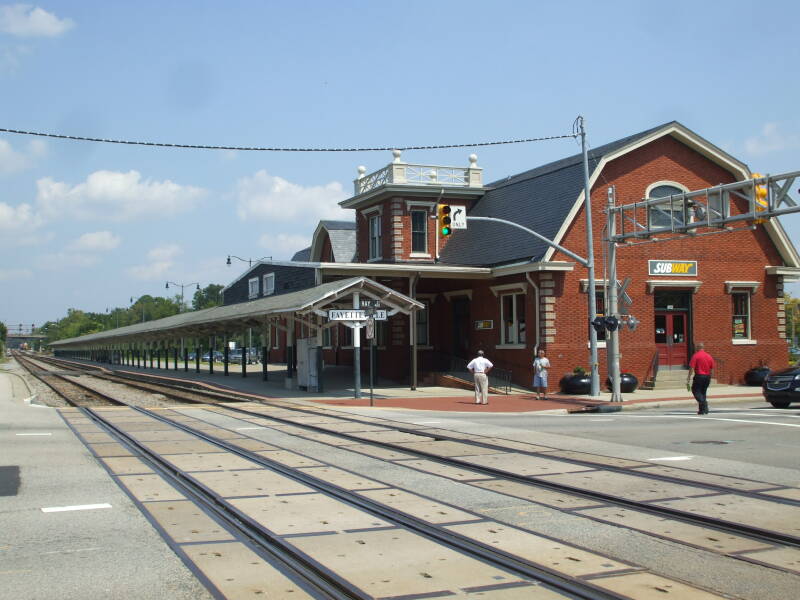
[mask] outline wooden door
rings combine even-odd
[[[657,311],[655,315],[655,327],[654,332],[656,345],[659,355],[659,366],[684,366],[688,363],[687,326],[687,313],[683,312]]]

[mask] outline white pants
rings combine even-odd
[[[488,404],[488,376],[484,373],[474,373],[475,393],[475,402],[478,403]]]

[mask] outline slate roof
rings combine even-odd
[[[308,247],[295,253],[290,261],[297,262],[307,262],[310,260],[311,248],[312,247]]]
[[[350,263],[355,261],[356,249],[356,225],[354,221],[342,221],[324,220],[319,222],[327,231],[331,243],[333,255],[333,262],[340,263]]]
[[[578,154],[488,184],[486,194],[476,202],[468,215],[501,218],[516,222],[529,228],[549,239],[554,240],[584,186],[582,154]],[[472,266],[494,266],[528,260],[541,260],[549,246],[521,230],[496,223],[471,222],[468,229],[453,236],[440,253],[440,262],[444,264]],[[590,177],[597,165],[604,156],[677,122],[673,121],[621,139],[588,151]]]

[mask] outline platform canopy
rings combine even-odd
[[[425,307],[421,303],[373,280],[365,277],[355,277],[326,283],[303,290],[261,298],[246,302],[183,313],[160,319],[53,342],[49,345],[56,349],[77,348],[134,342],[139,342],[230,333],[249,328],[261,328],[281,320],[294,317],[313,327],[311,315],[317,316],[326,308],[352,307],[352,295],[358,293],[361,298],[376,300],[391,314],[409,314]]]

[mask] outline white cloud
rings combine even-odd
[[[115,248],[121,243],[121,238],[108,231],[99,231],[95,232],[85,233],[71,243],[68,248],[75,251],[94,252],[107,251]]]
[[[94,254],[66,251],[61,252],[45,254],[36,258],[36,265],[40,268],[50,270],[61,270],[69,268],[84,268],[91,267],[99,263],[100,257]]]
[[[61,35],[74,26],[74,21],[68,18],[59,18],[41,8],[26,4],[0,5],[0,32],[6,33],[20,37],[55,37]]]
[[[33,276],[33,272],[28,269],[0,269],[0,281],[11,281],[18,280],[29,279]]]
[[[31,205],[24,203],[14,206],[0,201],[0,231],[8,234],[17,233],[29,233],[41,226],[43,222],[42,218],[34,209]]]
[[[0,138],[0,174],[4,175],[14,173],[25,169],[31,167],[36,159],[45,155],[47,151],[47,146],[44,141],[36,139],[30,141],[25,149],[21,151],[15,150],[9,142]]]
[[[139,172],[132,170],[126,173],[107,171],[97,171],[89,175],[85,182],[75,185],[55,181],[48,177],[37,180],[37,206],[45,217],[52,219],[67,216],[80,219],[105,219],[113,221],[125,221],[142,218],[161,218],[191,210],[207,192],[201,188],[180,185],[168,180],[161,181],[143,180]]]
[[[774,152],[800,148],[800,138],[797,134],[789,133],[780,128],[779,124],[772,122],[765,123],[760,134],[749,138],[745,142],[745,148],[747,152],[753,155],[762,155]]]
[[[280,177],[270,175],[264,170],[260,170],[251,177],[242,178],[236,183],[237,213],[241,220],[256,218],[287,222],[301,220],[313,229],[320,219],[352,220],[353,216],[352,210],[343,210],[337,204],[347,197],[340,182],[332,182],[322,186],[304,186],[292,183]]]
[[[143,280],[156,280],[163,277],[171,270],[174,265],[174,259],[183,252],[182,248],[174,243],[162,246],[156,247],[150,250],[147,255],[149,262],[143,265],[134,266],[128,269],[128,273],[136,279]]]
[[[290,259],[298,251],[310,246],[311,240],[309,236],[280,233],[276,235],[270,234],[264,234],[260,236],[258,244],[267,250],[274,260],[283,260]]]

